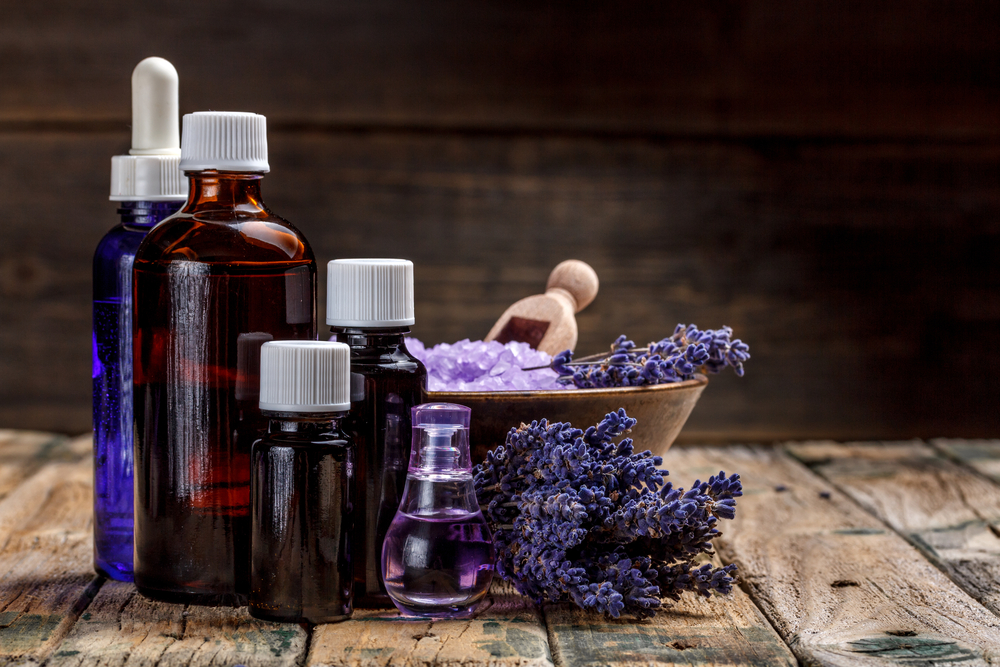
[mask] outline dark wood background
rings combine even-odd
[[[1000,4],[989,0],[632,2],[258,1],[107,3],[60,0],[47,3],[3,2],[0,18],[0,426],[80,432],[90,427],[90,261],[99,238],[116,222],[115,205],[107,201],[110,157],[129,148],[130,70],[147,54],[167,57],[181,73],[181,110],[249,110],[268,115],[271,171],[264,184],[268,204],[305,231],[321,261],[348,256],[404,256],[416,262],[418,336],[430,343],[482,337],[507,304],[541,290],[550,267],[571,256],[591,262],[602,279],[601,294],[580,317],[580,352],[597,351],[622,331],[643,343],[669,333],[677,322],[732,326],[753,348],[746,378],[715,377],[681,437],[689,441],[800,438],[997,437],[1000,426]]]

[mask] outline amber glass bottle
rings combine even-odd
[[[266,423],[250,401],[240,400],[256,369],[240,363],[240,339],[316,339],[316,263],[306,239],[289,223],[270,212],[261,200],[260,181],[267,169],[265,118],[254,114],[207,112],[184,116],[181,167],[190,179],[189,199],[182,210],[150,231],[136,253],[134,272],[135,584],[141,593],[154,599],[195,604],[245,604],[249,588],[250,521],[250,450]]]

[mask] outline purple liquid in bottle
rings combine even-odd
[[[385,538],[382,555],[382,572],[388,594],[403,615],[454,618],[471,616],[488,591],[493,574],[495,556],[490,532],[479,508],[474,490],[468,440],[469,408],[448,404],[426,404],[413,408],[413,447],[402,501]]]
[[[98,573],[118,581],[133,581],[133,455],[132,364],[132,270],[136,250],[148,231],[159,222],[179,210],[184,201],[155,202],[129,201],[120,202],[121,222],[102,239],[95,252],[93,271],[93,369],[94,483],[94,566]]]

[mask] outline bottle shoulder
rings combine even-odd
[[[123,255],[134,255],[148,231],[127,227],[123,224],[119,223],[105,234],[98,243],[94,256],[95,262],[108,261],[114,262]]]
[[[288,448],[300,450],[321,451],[325,449],[338,450],[350,448],[352,443],[349,437],[342,432],[333,432],[326,434],[317,434],[307,435],[291,433],[280,432],[276,433],[269,433],[255,443],[254,448],[260,450],[279,448]]]
[[[383,334],[377,331],[338,332],[334,327],[330,339],[349,344],[352,367],[365,374],[376,373],[380,371],[388,372],[397,371],[402,374],[426,376],[426,369],[422,363],[407,350],[403,334]]]
[[[388,348],[351,348],[351,361],[352,369],[366,375],[387,375],[391,374],[408,375],[418,378],[426,377],[426,369],[422,363],[404,350]]]
[[[264,214],[235,210],[188,213],[182,211],[161,222],[146,235],[136,253],[137,262],[196,261],[208,263],[256,262],[315,262],[313,251],[303,234],[289,222],[268,212]]]

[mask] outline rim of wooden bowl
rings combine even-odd
[[[653,385],[622,387],[578,389],[558,389],[494,391],[427,391],[427,399],[433,399],[448,396],[463,397],[467,399],[520,399],[577,397],[586,396],[605,395],[612,396],[623,393],[659,392],[678,391],[708,384],[708,377],[697,373],[694,379],[678,382]]]

